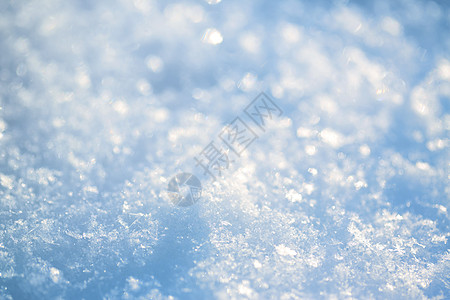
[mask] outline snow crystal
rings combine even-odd
[[[222,35],[221,34],[217,29],[213,28],[210,28],[206,30],[203,37],[204,42],[214,45],[216,45],[222,43],[223,39]]]
[[[284,245],[278,245],[277,247],[276,245],[276,250],[279,255],[284,256],[294,256],[298,253],[296,251],[289,248]]]

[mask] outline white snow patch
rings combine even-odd
[[[294,250],[282,244],[275,247],[278,254],[282,256],[293,256],[297,255],[297,252]]]

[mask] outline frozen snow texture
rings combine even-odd
[[[449,185],[450,9],[445,1],[382,1],[369,4],[340,1],[154,1],[42,1],[4,1],[0,2],[0,271],[0,299],[100,298],[147,299],[217,299],[374,298],[450,298],[449,215]],[[259,91],[266,91],[284,111],[217,182],[203,181],[203,200],[185,209],[172,206],[165,190],[170,178],[180,171],[191,172],[192,160],[234,117],[238,116]]]

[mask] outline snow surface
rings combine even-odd
[[[450,46],[450,9],[447,1],[320,1],[192,0],[170,1],[121,0],[77,1],[0,1],[0,299],[240,299],[355,298],[395,299],[450,298],[449,212]],[[239,116],[260,90],[268,93],[284,112],[216,181],[202,179],[203,197],[193,206],[179,207],[172,205],[166,191],[169,180],[180,171],[193,172],[193,159],[234,117]]]

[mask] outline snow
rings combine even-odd
[[[0,2],[0,39],[0,299],[292,299],[305,298],[450,299],[449,192],[450,6],[442,1],[324,1],[150,0],[86,1],[30,0]],[[174,205],[167,190],[172,177],[185,171],[201,179],[202,196],[194,205],[183,207]],[[230,160],[215,181],[194,160],[213,141]],[[234,121],[253,130],[251,144],[235,153],[224,141],[231,137]],[[266,119],[256,118],[249,106],[263,91],[279,109],[267,112]],[[191,186],[183,186],[184,194],[192,193]]]

